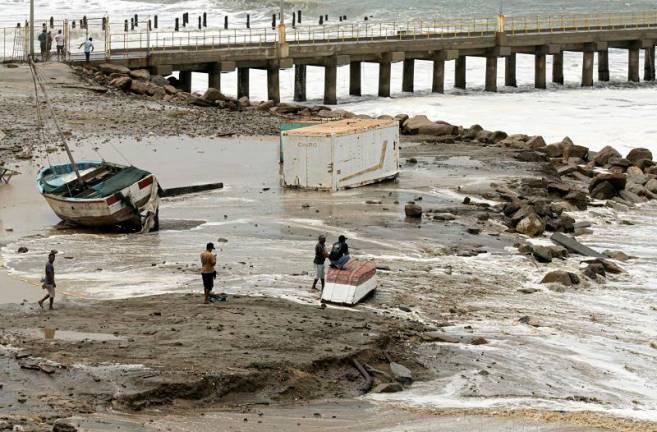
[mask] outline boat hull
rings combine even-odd
[[[44,194],[43,196],[55,214],[61,219],[66,222],[78,225],[92,227],[107,227],[131,223],[138,224],[139,219],[132,208],[125,205],[119,202],[119,205],[109,205],[106,200],[67,200],[60,197]],[[151,196],[147,196],[136,202],[138,208],[144,206],[148,201]]]
[[[374,263],[352,260],[347,264],[343,270],[332,268],[329,269],[326,279],[326,285],[322,292],[322,300],[326,302],[337,304],[352,306],[357,304],[375,290],[377,286],[376,267]]]

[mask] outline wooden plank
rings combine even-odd
[[[162,189],[160,192],[160,197],[171,197],[202,192],[207,191],[219,189],[223,189],[223,183],[215,183],[196,185],[179,187],[166,189]]]
[[[596,251],[578,242],[578,241],[571,237],[561,233],[555,233],[551,236],[551,240],[556,243],[567,248],[569,250],[576,253],[581,255],[595,257],[600,258],[604,258],[604,256]]]

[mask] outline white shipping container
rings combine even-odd
[[[364,119],[348,119],[282,132],[283,160],[283,186],[335,191],[395,178],[399,175],[399,123],[394,120]]]

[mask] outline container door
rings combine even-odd
[[[333,155],[331,141],[331,137],[308,137],[304,139],[305,164],[305,187],[311,188],[330,189],[333,187]]]

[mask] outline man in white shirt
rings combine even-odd
[[[89,37],[89,39],[84,42],[80,45],[81,49],[83,45],[84,46],[84,50],[86,62],[89,63],[90,59],[90,55],[92,51],[93,52],[94,48],[93,41],[91,37]]]
[[[54,38],[56,43],[57,55],[58,61],[62,61],[64,57],[64,35],[63,35],[61,30],[59,30],[57,34]]]

